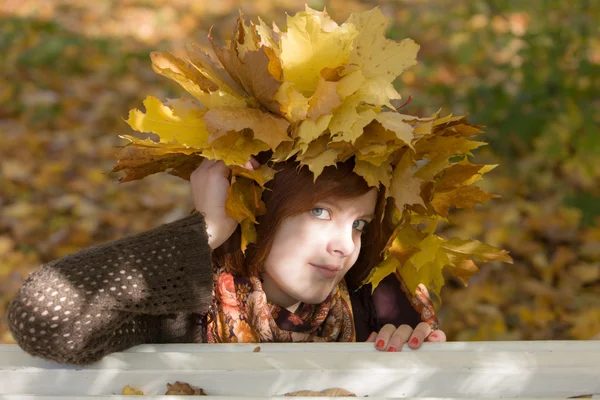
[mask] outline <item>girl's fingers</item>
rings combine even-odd
[[[441,330],[435,330],[427,337],[427,341],[430,342],[446,342],[447,339],[445,333]]]
[[[375,342],[376,336],[377,338],[377,334],[376,332],[372,332],[367,339],[366,342]]]
[[[393,334],[396,329],[394,325],[390,324],[386,324],[382,328],[377,335],[375,342],[375,347],[377,350],[384,351],[387,349],[388,343]]]
[[[432,330],[430,325],[425,322],[420,322],[414,330],[408,342],[409,347],[412,349],[418,349],[430,334]]]
[[[387,351],[391,352],[396,351],[401,351],[403,345],[407,342],[413,331],[412,327],[408,325],[404,324],[397,328],[394,332],[389,342]]]

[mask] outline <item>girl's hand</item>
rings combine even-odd
[[[223,161],[215,161],[205,159],[197,169],[191,174],[190,179],[194,203],[196,210],[204,214],[207,227],[209,246],[214,250],[225,242],[233,234],[239,222],[227,216],[225,212],[225,204],[230,183],[229,177],[231,171]],[[260,165],[252,156],[250,161],[246,163],[245,168],[251,170],[257,169]]]
[[[394,325],[388,324],[381,329],[379,333],[372,332],[366,342],[374,342],[376,350],[390,352],[401,351],[403,345],[407,343],[410,348],[414,350],[419,349],[424,341],[433,342],[446,342],[446,334],[441,330],[435,330],[434,332],[428,323],[420,322],[414,330],[408,325],[402,325],[397,328]]]

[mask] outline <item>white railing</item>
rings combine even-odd
[[[179,381],[203,388],[209,396],[201,399],[252,399],[275,398],[289,392],[300,390],[321,390],[333,387],[340,387],[370,399],[427,398],[559,398],[600,393],[600,341],[521,341],[517,342],[468,342],[426,343],[417,351],[405,350],[398,353],[384,353],[374,350],[371,343],[352,343],[260,344],[260,352],[255,352],[256,344],[218,345],[194,344],[143,345],[120,353],[115,353],[94,364],[84,367],[61,365],[30,356],[15,345],[0,345],[0,400],[19,400],[132,399],[128,396],[118,396],[126,385],[142,390],[151,399],[181,399],[174,396],[162,396],[168,383]]]

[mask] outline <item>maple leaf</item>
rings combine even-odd
[[[361,65],[366,78],[378,76],[383,76],[391,82],[407,69],[417,63],[416,57],[419,47],[415,42],[407,38],[399,43],[386,38],[385,33],[390,19],[385,17],[378,7],[368,11],[351,14],[348,21],[356,26],[359,34],[354,40],[354,47],[350,59],[350,63]]]
[[[187,383],[177,381],[173,384],[167,382],[167,390],[164,395],[189,395],[202,396],[206,396],[206,394],[202,388],[195,388]]]
[[[413,132],[413,126],[404,121],[403,115],[393,112],[384,112],[379,114],[375,118],[384,128],[393,132],[394,132],[398,140],[412,148]]]
[[[134,129],[141,132],[151,132],[158,135],[161,143],[167,144],[172,143],[176,143],[184,147],[190,147],[196,149],[201,149],[206,148],[207,144],[208,134],[205,123],[202,117],[206,110],[196,105],[191,101],[177,100],[170,101],[165,105],[155,97],[149,96],[143,102],[146,109],[146,113],[136,109],[130,111],[129,118],[125,121]]]
[[[457,155],[461,154],[472,155],[470,151],[482,146],[487,145],[487,143],[470,140],[464,137],[458,136],[444,136],[432,135],[417,141],[414,147],[417,159],[428,158],[442,154],[447,155]]]
[[[237,23],[236,36],[231,40],[229,49],[223,48],[217,45],[210,34],[208,38],[217,56],[229,74],[245,91],[249,95],[253,97],[266,108],[274,113],[281,114],[280,104],[274,98],[281,85],[281,62],[272,49],[263,46],[254,51],[247,50],[241,59],[238,56],[238,45],[243,42],[243,18],[240,16]]]
[[[264,164],[257,169],[253,170],[249,170],[243,167],[238,165],[234,165],[230,167],[232,172],[233,176],[240,176],[254,180],[258,184],[264,189],[266,183],[270,181],[274,178],[276,172],[277,171]]]
[[[353,171],[364,179],[368,185],[378,188],[380,184],[389,188],[390,186],[392,171],[392,167],[390,163],[382,163],[381,165],[377,166],[365,161],[357,160]]]
[[[306,119],[300,123],[297,129],[297,135],[303,143],[307,144],[315,140],[319,137],[325,132],[330,121],[331,121],[332,115],[323,115],[315,121],[311,119]]]
[[[135,389],[128,385],[124,387],[121,394],[124,395],[145,395],[143,391]]]
[[[473,208],[476,204],[483,204],[490,199],[501,197],[497,195],[485,192],[478,187],[472,186],[464,186],[448,190],[440,191],[435,191],[431,203],[436,212],[442,216],[447,217],[449,208],[453,206],[457,208],[469,209]]]
[[[389,195],[394,198],[396,205],[399,210],[403,209],[405,205],[411,205],[416,204],[424,206],[425,205],[421,196],[421,186],[422,180],[414,177],[411,171],[412,158],[410,153],[406,152],[398,163],[393,172]]]
[[[264,142],[253,139],[250,132],[243,131],[241,132],[230,132],[210,143],[211,147],[202,151],[202,156],[212,160],[223,160],[226,165],[245,165],[250,159],[250,155],[256,155],[262,151],[269,151],[269,146]]]
[[[284,119],[269,113],[264,112],[258,109],[248,108],[221,107],[209,110],[204,114],[203,118],[206,124],[206,128],[210,135],[207,141],[211,142],[232,131],[241,131],[247,128],[252,130],[254,134],[254,138],[268,144],[271,149],[275,150],[281,142],[292,140],[287,134],[287,130],[290,124]]]
[[[419,284],[424,284],[428,290],[432,302],[435,308],[438,308],[441,304],[441,295],[440,297],[441,288],[444,286],[445,280],[443,276],[444,259],[435,257],[434,261],[422,266],[418,269],[410,262],[403,264],[398,271],[407,288],[413,293],[414,295]]]
[[[374,165],[379,165],[388,160],[389,155],[396,151],[401,147],[397,142],[397,137],[395,132],[385,129],[377,120],[373,121],[364,128],[363,133],[353,144],[354,148],[357,150],[356,159],[366,161]]]
[[[448,154],[442,154],[437,156],[430,160],[425,158],[426,163],[419,168],[414,174],[414,176],[425,181],[434,182],[436,175],[450,165],[449,156]]]
[[[121,182],[126,182],[141,179],[152,174],[165,171],[172,175],[188,180],[192,172],[200,165],[203,158],[196,154],[190,154],[179,152],[175,149],[160,147],[150,149],[138,146],[126,146],[122,151],[116,164],[111,172],[124,171],[126,175],[118,180]]]
[[[261,198],[263,189],[256,187],[252,180],[241,177],[233,179],[228,191],[228,195],[225,206],[227,216],[241,222],[248,217],[253,223],[257,223],[256,216],[263,215],[266,211],[265,205]]]
[[[352,13],[347,22],[354,24],[360,33],[354,40],[354,48],[350,57],[349,63],[361,66],[364,75],[366,79],[360,90],[365,99],[372,104],[383,105],[393,108],[388,100],[401,98],[391,83],[404,71],[417,63],[416,58],[419,47],[415,42],[407,38],[399,43],[386,38],[385,34],[389,21],[378,8],[359,13]]]
[[[337,91],[338,82],[329,82],[322,78],[320,78],[317,85],[315,92],[308,102],[309,108],[306,115],[313,120],[317,120],[320,116],[331,113],[333,109],[339,105],[342,101]]]
[[[307,6],[305,11],[287,17],[287,32],[281,38],[281,62],[285,81],[293,83],[296,90],[301,93],[310,94],[314,93],[321,75],[321,71],[326,68],[334,68],[348,63],[353,44],[353,39],[359,34],[354,25],[346,23],[340,26],[328,17],[327,12],[319,12],[311,9]]]
[[[506,250],[502,250],[498,248],[476,240],[464,240],[456,238],[443,242],[442,247],[450,252],[459,255],[464,255],[476,258],[482,261],[488,261],[492,260],[512,263],[513,261]]]
[[[233,96],[243,100],[245,96],[243,90],[231,77],[227,72],[217,65],[204,50],[200,48],[196,43],[189,42],[186,48],[189,62],[205,77],[216,84],[219,89]]]
[[[335,165],[338,159],[338,157],[343,151],[343,149],[335,148],[329,148],[328,145],[329,138],[326,136],[322,136],[309,144],[306,150],[303,154],[297,156],[297,159],[300,163],[300,165],[307,165],[314,175],[314,182],[316,180],[326,166]]]
[[[462,186],[469,185],[481,179],[483,174],[495,168],[497,165],[488,165],[490,166],[482,165],[472,164],[466,160],[464,160],[449,167],[444,170],[436,185],[436,190],[442,191]]]

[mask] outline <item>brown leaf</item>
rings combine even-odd
[[[165,172],[189,181],[190,174],[201,164],[203,158],[197,154],[191,154],[171,152],[165,152],[165,149],[159,148],[149,148],[134,146],[126,146],[121,152],[118,160],[111,172],[124,171],[126,175],[118,180],[121,182],[127,182],[143,178],[149,175],[160,172]]]
[[[202,388],[195,388],[187,383],[177,381],[173,384],[167,383],[167,392],[165,392],[165,395],[190,395],[207,396],[207,395]]]

